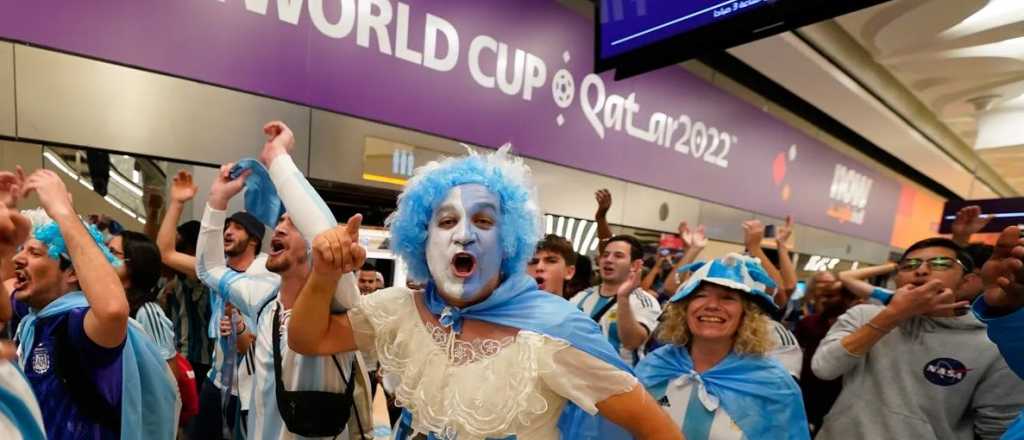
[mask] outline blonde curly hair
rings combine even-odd
[[[744,312],[734,340],[733,351],[739,354],[764,356],[774,347],[769,332],[769,317],[757,306],[744,295],[740,297]],[[680,301],[667,305],[657,337],[661,342],[683,346],[688,346],[692,341],[692,335],[687,323],[687,308],[695,296],[691,296]]]

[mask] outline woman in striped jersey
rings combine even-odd
[[[177,381],[182,402],[180,422],[184,423],[198,412],[198,396],[196,391],[194,374],[188,362],[176,352],[174,344],[174,332],[172,323],[156,300],[158,292],[156,287],[160,276],[161,262],[159,249],[151,239],[140,233],[132,231],[124,231],[110,239],[108,244],[112,254],[123,262],[116,270],[125,288],[130,309],[130,316],[140,323],[145,332],[159,348],[161,356],[166,360]]]
[[[809,439],[809,432],[800,390],[791,374],[768,354],[774,345],[769,316],[776,306],[765,290],[775,285],[757,260],[734,253],[707,263],[696,263],[680,270],[695,270],[694,274],[671,299],[664,315],[659,337],[668,344],[648,354],[637,366],[637,374],[641,382],[681,428],[687,440]]]

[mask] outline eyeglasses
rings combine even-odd
[[[904,259],[898,263],[898,270],[903,272],[917,270],[921,265],[926,263],[931,271],[945,271],[951,269],[954,265],[958,265],[966,271],[966,267],[959,260],[947,257],[940,256],[927,259],[913,258]]]

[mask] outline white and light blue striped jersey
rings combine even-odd
[[[147,335],[155,342],[160,351],[161,356],[166,360],[174,358],[176,354],[174,343],[174,336],[173,325],[160,306],[154,302],[147,302],[140,307],[136,314],[135,318],[142,326]]]

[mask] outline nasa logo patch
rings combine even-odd
[[[956,359],[946,358],[937,358],[927,363],[923,370],[923,374],[928,381],[936,385],[943,386],[951,386],[960,383],[971,369],[966,368],[964,364]]]

